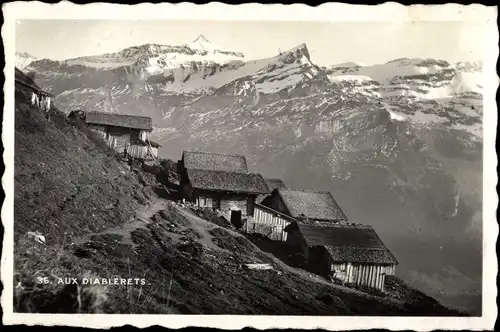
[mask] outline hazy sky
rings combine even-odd
[[[400,57],[432,57],[450,61],[469,60],[479,60],[487,50],[481,38],[485,30],[485,26],[479,23],[447,22],[426,22],[402,23],[378,22],[316,22],[298,21],[294,22],[194,21],[135,21],[113,20],[19,20],[16,26],[16,51],[29,53],[38,58],[47,58],[59,60],[118,51],[124,48],[148,43],[171,44],[182,44],[191,42],[200,34],[204,35],[212,42],[220,46],[242,52],[247,59],[257,59],[277,55],[278,49],[285,50],[301,43],[307,43],[313,62],[319,65],[326,65],[352,61],[364,64],[382,63]]]

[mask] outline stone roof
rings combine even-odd
[[[281,188],[276,190],[277,194],[280,196],[291,216],[298,219],[322,220],[335,221],[346,221],[347,217],[334,199],[330,192],[303,191],[284,189]]]
[[[184,168],[189,169],[198,169],[227,172],[248,173],[248,169],[246,159],[244,156],[240,155],[224,154],[208,152],[190,151],[183,151]]]
[[[252,173],[241,173],[193,169],[188,169],[187,174],[190,184],[194,189],[198,189],[221,192],[223,191],[236,193],[259,194],[267,193],[268,189],[264,180],[260,174]]]
[[[367,225],[354,224],[335,224],[322,222],[314,224],[294,224],[300,231],[308,246],[324,246],[334,262],[368,263],[383,264],[398,264],[397,260],[385,245],[372,227]]]
[[[112,113],[96,112],[87,112],[85,118],[86,123],[90,124],[119,127],[150,131],[153,129],[152,124],[152,120],[150,117],[130,115],[116,114]]]

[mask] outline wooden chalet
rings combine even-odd
[[[220,210],[236,227],[243,227],[248,217],[253,216],[256,197],[269,192],[263,177],[259,174],[248,172],[246,160],[244,156],[203,152],[184,151],[182,157],[178,162],[178,168],[182,197],[187,200],[195,203],[200,207],[206,207]]]
[[[304,266],[310,271],[338,280],[343,283],[372,288],[384,291],[385,275],[393,275],[398,261],[384,244],[371,226],[355,224],[333,224],[329,222],[322,222],[312,225],[293,222],[284,229],[288,233],[287,241],[295,251],[300,258],[298,263]]]
[[[160,145],[152,141],[148,137],[152,130],[152,119],[149,117],[128,115],[97,112],[83,112],[79,110],[71,112],[68,116],[71,122],[83,122],[91,129],[104,139],[110,147],[116,151],[134,159],[152,159],[158,157],[158,149]]]
[[[33,75],[29,76],[16,67],[15,70],[15,84],[16,98],[24,98],[30,100],[32,105],[36,105],[39,109],[46,112],[50,110],[55,96],[52,94],[43,90],[35,83]]]
[[[332,196],[329,192],[314,192],[285,189],[283,181],[274,179],[268,181],[268,187],[275,186],[270,195],[266,196],[261,202],[255,204],[255,213],[252,222],[247,225],[246,231],[250,233],[258,233],[266,236],[273,240],[286,241],[288,236],[284,229],[292,223],[297,222],[304,223],[329,222],[333,223],[344,222],[347,218]]]
[[[318,192],[293,190],[281,188],[272,190],[271,194],[264,199],[261,204],[265,206],[288,216],[303,223],[313,223],[319,221],[337,223],[347,221],[347,217],[332,196],[330,192]]]

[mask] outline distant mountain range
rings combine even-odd
[[[350,220],[373,225],[401,263],[399,275],[450,306],[456,305],[476,313],[480,310],[482,245],[482,85],[481,80],[482,64],[465,62],[453,63],[436,59],[398,59],[379,65],[365,66],[349,63],[324,67],[314,64],[307,46],[303,44],[270,58],[248,61],[242,53],[215,45],[202,35],[190,43],[183,45],[166,45],[148,44],[128,48],[116,53],[58,61],[44,59],[31,61],[28,55],[19,56],[17,64],[34,73],[38,84],[55,94],[58,107],[68,112],[73,109],[104,110],[126,114],[150,115],[155,123],[154,138],[163,145],[160,154],[177,159],[183,149],[204,149],[245,154],[254,170],[269,176],[282,178],[289,187],[331,190]],[[477,301],[456,300],[465,298]]]

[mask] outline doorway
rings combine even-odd
[[[242,223],[242,215],[241,211],[233,210],[231,212],[231,222],[235,227],[240,228],[243,226]]]

